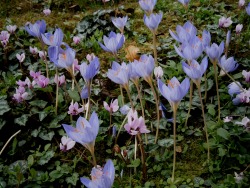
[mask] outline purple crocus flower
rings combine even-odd
[[[238,81],[237,84],[234,82],[232,82],[232,83],[228,85],[228,92],[232,98],[236,93],[236,95],[242,92],[241,88],[238,86],[241,86],[242,87],[240,83]]]
[[[197,35],[197,30],[195,26],[189,21],[187,21],[183,26],[177,25],[176,30],[176,34],[170,30],[169,31],[170,35],[177,41],[181,43],[187,42],[192,38]]]
[[[110,69],[108,69],[107,76],[109,79],[116,83],[121,85],[125,87],[128,86],[129,81],[130,77],[130,76],[131,67],[123,62],[120,66],[120,64],[114,61],[112,64],[112,68]]]
[[[207,46],[210,46],[211,40],[211,35],[209,31],[203,30],[202,37],[200,39],[203,45],[203,50],[206,49]]]
[[[244,70],[243,69],[242,74],[244,77],[246,82],[250,82],[250,71],[248,72]]]
[[[113,53],[115,55],[117,55],[118,50],[122,47],[125,41],[125,38],[123,34],[111,32],[108,37],[105,36],[103,37],[104,45],[101,43],[99,43],[99,44],[104,51],[105,49],[105,51]]]
[[[92,168],[91,175],[91,181],[89,178],[81,177],[80,179],[81,183],[85,185],[88,188],[111,188],[113,184],[115,176],[115,170],[113,162],[109,159],[106,163],[104,167],[102,169],[100,166],[94,167]]]
[[[185,7],[187,7],[190,0],[177,0]]]
[[[25,30],[31,35],[40,39],[41,39],[41,34],[45,33],[46,27],[46,22],[43,20],[39,20],[34,23],[35,24],[27,23],[29,24],[25,26]]]
[[[87,99],[89,96],[88,89],[89,88],[85,85],[82,90],[81,93],[81,98],[83,99]],[[90,89],[90,94],[91,92],[91,87]]]
[[[229,44],[231,40],[231,31],[229,29],[226,36],[226,48],[230,47],[229,46]]]
[[[190,82],[188,78],[185,78],[182,82],[182,83],[179,82],[176,77],[174,77],[168,82],[168,86],[166,86],[159,78],[158,81],[158,87],[160,91],[160,92],[169,102],[172,107],[179,104],[182,99],[187,93],[189,89],[190,85]]]
[[[192,60],[190,64],[186,64],[185,62],[182,62],[182,67],[184,72],[192,79],[194,83],[198,85],[199,84],[200,84],[201,79],[203,75],[207,68],[208,64],[208,62],[207,57],[204,57],[200,65],[196,60]]]
[[[80,72],[85,81],[88,82],[97,74],[100,68],[100,64],[99,59],[98,57],[95,57],[90,63],[88,66],[86,62],[83,62],[80,66]]]
[[[64,129],[69,137],[73,140],[83,145],[84,146],[92,153],[94,152],[95,140],[99,130],[99,120],[97,114],[94,112],[93,112],[88,122],[85,118],[84,118],[80,116],[77,121],[76,124],[76,128],[66,124],[63,124]]]
[[[152,13],[155,5],[156,5],[157,0],[139,0],[139,4],[140,6],[148,15]]]
[[[128,114],[127,117],[128,115],[128,123],[124,125],[124,127],[130,135],[137,135],[139,133],[148,133],[150,132],[147,128],[145,124],[144,119],[142,116],[139,118],[138,117],[137,111],[136,110],[134,111],[131,109]]]
[[[41,72],[40,71],[36,72],[35,72],[31,70],[30,72],[30,76],[35,80],[38,80],[38,78],[41,74]]]
[[[239,65],[234,59],[235,58],[231,57],[227,59],[226,58],[225,54],[224,56],[222,56],[219,62],[219,63],[223,70],[220,71],[220,76],[226,75],[225,74],[233,71],[236,70]]]
[[[109,106],[106,101],[103,102],[104,108],[110,113],[112,113],[118,111],[119,107],[118,103],[118,99],[113,100],[115,101],[112,100]]]
[[[213,43],[210,47],[206,47],[206,53],[212,62],[215,62],[219,60],[224,50],[224,42],[221,42],[219,46],[217,44]]]
[[[44,43],[50,46],[61,46],[61,44],[63,40],[63,33],[61,29],[59,28],[57,28],[54,33],[55,34],[49,33],[42,34],[42,39]]]
[[[246,11],[249,16],[250,14],[250,4],[249,2],[246,8]]]
[[[160,22],[161,22],[163,14],[161,11],[159,14],[153,14],[153,13],[148,16],[145,13],[144,18],[144,22],[147,27],[152,31],[150,32],[156,33]]]
[[[126,17],[118,17],[116,18],[112,17],[112,21],[116,28],[117,27],[120,31],[122,33],[124,33],[124,28],[127,22],[128,16],[124,16]]]

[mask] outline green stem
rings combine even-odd
[[[216,59],[214,62],[212,62],[214,69],[214,75],[216,83],[216,90],[217,94],[218,108],[218,122],[220,119],[220,98],[219,93],[218,80],[217,65],[216,67],[217,61]]]
[[[75,83],[80,96],[81,98],[81,90],[79,85],[76,79],[74,74],[73,74],[71,70],[68,70],[72,77]],[[83,99],[82,98],[82,104],[84,108],[85,106],[85,104]]]
[[[137,135],[140,146],[141,156],[142,166],[143,182],[146,182],[147,180],[147,169],[145,161],[146,157],[145,151],[144,148],[143,141],[139,132]]]
[[[96,159],[95,155],[94,150],[92,151],[90,150],[93,160],[93,163],[96,168],[97,166]]]
[[[176,116],[177,112],[178,104],[174,104],[172,105],[173,113],[173,119],[174,117],[173,126],[173,132],[174,144],[174,148],[173,163],[172,177],[171,179],[173,184],[174,182],[175,171],[176,161]]]
[[[55,114],[57,115],[58,104],[58,100],[59,86],[59,80],[58,69],[56,66],[56,74],[57,78],[56,89],[56,101]]]
[[[157,33],[153,32],[153,44],[154,58],[155,66],[158,66],[157,56],[157,52],[156,39],[156,34]]]
[[[132,99],[130,94],[129,85],[127,85],[126,87],[125,85],[125,90],[126,90],[129,98],[132,110],[134,111],[134,107]]]
[[[134,83],[136,87],[138,94],[138,95],[140,102],[141,107],[142,111],[141,109],[142,113],[142,117],[145,119],[144,109],[142,101],[142,98],[141,91],[140,91],[138,82],[134,81]]]
[[[202,111],[203,119],[204,123],[204,127],[206,135],[206,138],[208,151],[207,156],[209,162],[210,160],[210,149],[208,136],[208,132],[207,128],[205,115],[203,102],[202,99],[201,92],[200,83],[198,83],[197,86],[200,100]]]
[[[88,104],[86,113],[85,118],[87,119],[89,117],[90,109],[90,102],[91,104],[90,96],[90,92],[91,88],[92,80],[86,84],[89,86],[87,86],[88,88]]]
[[[187,123],[190,115],[192,104],[193,89],[193,81],[191,81],[190,84],[190,90],[189,101],[189,105],[188,112],[185,123],[185,127],[187,127]]]
[[[122,100],[122,104],[124,107],[124,98],[122,85],[120,85],[120,89]]]
[[[204,103],[206,103],[207,97],[208,84],[207,77],[207,71],[205,71],[204,76],[205,92],[204,97]]]

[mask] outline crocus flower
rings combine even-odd
[[[49,83],[49,78],[44,77],[46,76],[41,75],[39,76],[38,77],[37,82],[38,86],[42,87],[40,88],[45,88]]]
[[[65,82],[65,76],[64,75],[60,76],[56,75],[55,74],[54,81],[57,85],[57,82],[59,86],[63,85]]]
[[[246,82],[250,82],[250,71],[248,72],[244,70],[243,69],[242,74],[244,77]]]
[[[118,50],[122,47],[124,42],[125,42],[125,38],[123,34],[111,32],[108,37],[106,36],[103,37],[104,45],[101,43],[99,43],[99,44],[104,51],[105,49],[105,51],[113,53],[115,55],[117,55]]]
[[[44,9],[43,12],[45,15],[45,16],[49,16],[51,14],[51,10],[47,8],[48,9]]]
[[[208,64],[208,62],[207,57],[204,57],[200,65],[196,60],[191,60],[193,61],[189,64],[188,64],[184,62],[182,62],[182,67],[184,72],[192,79],[195,84],[200,84],[201,79],[203,75],[207,68]]]
[[[139,0],[139,4],[142,9],[148,14],[151,14],[157,1],[158,0]]]
[[[212,62],[215,62],[219,60],[224,50],[224,42],[221,42],[219,46],[217,44],[213,43],[210,47],[206,47],[206,53]]]
[[[190,0],[177,0],[185,7],[187,7]]]
[[[249,2],[246,8],[246,11],[249,16],[250,14],[250,4]]]
[[[229,46],[229,44],[231,40],[231,31],[229,29],[226,36],[226,48],[230,47]]]
[[[242,125],[247,129],[245,130],[250,131],[250,119],[248,117],[244,117],[241,122],[234,122],[237,124]]]
[[[79,105],[77,102],[73,103],[73,101],[72,101],[69,107],[68,114],[75,115],[77,115],[84,111],[84,107],[80,108],[79,109]]]
[[[70,138],[66,136],[64,136],[61,138],[60,149],[61,151],[66,152],[68,150],[72,149],[74,146],[76,142],[74,141]]]
[[[222,56],[219,62],[219,63],[223,70],[220,71],[220,76],[226,75],[225,74],[233,71],[236,70],[239,65],[234,59],[235,58],[231,57],[227,59],[226,58],[225,54],[224,56]]]
[[[153,13],[148,16],[145,13],[144,18],[144,22],[145,24],[151,31],[152,32],[156,34],[157,30],[158,27],[160,22],[161,22],[163,14],[161,11],[159,14],[153,14]]]
[[[36,55],[38,53],[38,49],[39,48],[35,47],[34,48],[30,46],[29,49],[30,53],[34,55]]]
[[[237,23],[236,27],[235,31],[236,29],[236,34],[239,35],[240,34],[243,27],[243,24],[238,24]]]
[[[24,61],[25,57],[25,53],[20,53],[22,54],[16,54],[16,57],[19,61],[21,63]]]
[[[83,145],[84,146],[92,153],[94,152],[95,140],[98,133],[99,127],[99,122],[97,114],[94,112],[93,111],[90,118],[88,122],[85,118],[84,118],[80,116],[77,121],[76,124],[76,128],[66,124],[63,124],[63,126],[68,136],[73,140]]]
[[[63,35],[64,35],[61,29],[59,28],[57,28],[54,32],[54,34],[50,33],[48,33],[42,34],[42,39],[45,44],[51,46],[60,46],[63,40]]]
[[[74,36],[73,39],[73,43],[76,45],[80,43],[81,39],[79,36]]]
[[[10,25],[6,26],[6,28],[12,35],[14,33],[17,28],[17,26],[15,25]]]
[[[112,16],[112,21],[116,28],[117,27],[121,33],[124,33],[124,28],[127,22],[128,16],[124,16],[126,17],[121,17],[113,18]]]
[[[124,127],[130,135],[137,135],[139,133],[148,133],[150,132],[147,128],[145,124],[144,119],[142,116],[139,118],[138,117],[137,111],[136,110],[134,111],[131,109],[128,114],[127,117],[128,115],[128,123],[124,125]]]
[[[118,99],[113,100],[115,101],[112,100],[109,106],[106,101],[103,102],[104,108],[108,111],[110,112],[108,113],[113,113],[117,111],[118,111],[119,107],[118,103]]]
[[[121,114],[126,115],[127,115],[131,108],[127,105],[125,105],[121,107],[120,110]]]
[[[91,175],[91,181],[89,178],[81,177],[80,179],[81,183],[85,185],[88,188],[111,188],[113,184],[115,176],[115,170],[113,162],[109,158],[103,168],[99,167],[101,166],[94,167],[92,168]]]
[[[41,39],[41,34],[45,33],[46,28],[46,24],[44,20],[40,20],[36,21],[34,24],[28,23],[25,27],[25,29],[30,35],[38,38]]]
[[[242,87],[240,83],[238,81],[237,84],[234,82],[232,82],[232,83],[228,85],[228,92],[232,98],[235,94],[238,94],[242,92],[241,87]]]
[[[219,21],[219,27],[224,28],[228,27],[233,23],[231,19],[231,17],[226,18],[226,16],[225,18],[224,16],[220,18]]]
[[[156,78],[161,78],[163,75],[163,71],[161,67],[159,66],[157,67],[155,67],[154,70],[154,74]]]
[[[182,83],[179,82],[176,77],[174,77],[168,82],[168,86],[166,86],[159,78],[158,81],[158,87],[160,91],[160,92],[169,102],[172,107],[174,107],[174,105],[178,105],[182,99],[187,93],[189,89],[190,83],[189,79],[187,78],[185,78],[182,82]]]
[[[96,57],[89,63],[89,65],[85,62],[83,62],[80,66],[80,72],[85,81],[88,82],[97,74],[100,68],[100,64],[99,59],[100,58]]]
[[[245,4],[245,0],[239,0],[238,6],[241,7],[243,7]]]
[[[128,85],[130,77],[130,68],[132,68],[128,65],[127,65],[123,62],[121,65],[114,61],[112,64],[112,68],[110,69],[108,69],[107,76],[110,79],[114,82],[121,85],[125,87]]]
[[[210,46],[211,40],[211,35],[209,31],[203,30],[202,37],[198,39],[202,40],[201,41],[203,45],[203,49],[206,49],[207,46]]]
[[[88,94],[89,90],[88,92],[88,87],[85,85],[82,90],[81,93],[81,98],[83,99],[87,99],[89,96],[89,92]],[[90,89],[90,94],[91,92],[91,87]]]
[[[238,174],[235,172],[234,173],[235,177],[234,178],[236,183],[241,183],[241,182],[244,177],[244,176],[243,172],[242,172]]]

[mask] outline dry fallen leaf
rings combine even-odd
[[[129,46],[125,49],[126,53],[126,56],[125,57],[131,62],[135,60],[139,60],[140,57],[138,53],[140,51],[139,48],[138,48],[135,46],[131,45]]]
[[[181,146],[176,146],[176,152],[181,153],[182,151],[182,150]]]

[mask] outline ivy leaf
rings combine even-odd
[[[168,147],[172,146],[174,142],[173,139],[163,139],[158,141],[158,145],[164,147]]]
[[[11,109],[8,104],[6,100],[1,99],[0,102],[0,115],[2,115],[7,112]]]
[[[28,114],[24,114],[20,117],[15,119],[14,121],[17,125],[18,124],[22,126],[25,126],[27,121],[28,121],[29,114],[28,116]]]
[[[73,100],[78,102],[79,100],[80,102],[80,97],[77,91],[73,90],[72,92],[72,90],[68,90],[68,93],[69,95]]]
[[[50,131],[48,134],[46,130],[45,130],[39,133],[39,137],[43,139],[43,140],[47,140],[51,141],[54,135],[55,135],[54,131]]]
[[[131,164],[126,167],[135,167],[135,168],[139,166],[140,164],[140,159],[138,158],[136,159],[131,161]]]
[[[37,163],[40,165],[43,165],[49,162],[50,159],[54,156],[55,152],[52,150],[50,150],[46,152],[45,155],[44,155],[39,159]]]
[[[75,172],[71,175],[71,176],[66,178],[66,182],[69,184],[73,184],[72,185],[76,186],[76,184],[79,178],[79,174]]]
[[[65,119],[65,118],[67,114],[68,113],[62,113],[64,114],[59,115],[54,119],[52,121],[49,126],[49,128],[57,128],[62,126],[58,123],[62,120]]]
[[[0,131],[2,128],[6,123],[6,121],[1,119],[0,120]]]
[[[213,104],[209,104],[207,105],[208,113],[213,116],[214,116],[216,112],[215,109],[215,105]]]
[[[225,129],[223,128],[218,128],[217,131],[217,135],[218,135],[227,140],[230,136],[229,132]]]
[[[45,108],[46,104],[47,106],[47,102],[42,100],[35,100],[28,103],[32,106],[36,106],[42,108],[42,109]]]

